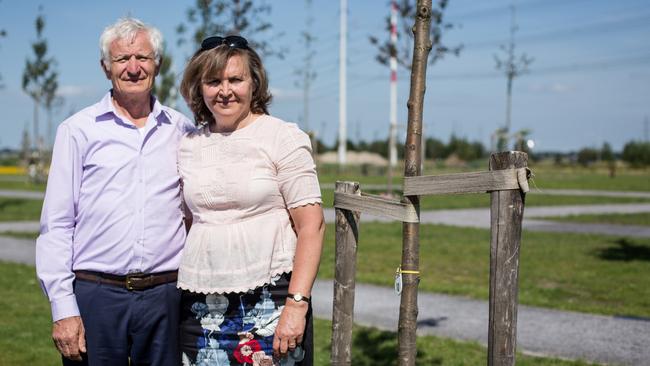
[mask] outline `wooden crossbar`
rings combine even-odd
[[[334,207],[354,211],[358,211],[376,216],[394,219],[398,221],[415,223],[419,222],[419,216],[414,207],[410,204],[405,203],[370,194],[355,195],[346,193],[335,192],[334,201]]]
[[[469,193],[482,193],[494,191],[509,190],[516,190],[521,189],[525,194],[529,189],[527,179],[531,172],[525,168],[511,169],[464,173],[450,174],[431,176],[417,176],[404,178],[404,196],[417,195],[452,194]]]

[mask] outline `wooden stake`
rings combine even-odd
[[[488,366],[508,366],[515,365],[518,293],[519,252],[521,240],[521,232],[525,198],[525,194],[520,190],[506,190],[491,192],[491,237],[490,270],[489,313],[488,348]],[[527,167],[527,153],[513,151],[493,154],[490,159],[490,170],[497,170]]]
[[[331,365],[351,365],[351,352],[353,319],[355,288],[356,258],[359,230],[360,212],[336,208],[336,224],[335,271],[333,305],[333,312]],[[342,182],[336,181],[335,192],[339,192],[360,195],[359,183],[355,182]]]

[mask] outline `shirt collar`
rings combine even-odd
[[[112,102],[112,89],[104,95],[104,96],[96,106],[96,113],[95,118],[96,122],[101,122],[110,120],[114,120],[119,123],[134,127],[131,123],[122,121]],[[171,124],[171,120],[167,112],[162,107],[159,101],[152,95],[150,98],[153,102],[153,105],[151,115],[153,115],[158,125],[165,124]]]

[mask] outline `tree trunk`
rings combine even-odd
[[[429,36],[431,23],[432,7],[432,0],[418,0],[414,31],[414,47],[411,76],[410,94],[408,104],[408,118],[407,137],[405,147],[405,165],[404,176],[416,176],[421,175],[421,160],[422,118],[428,56],[432,46]],[[419,223],[403,223],[403,246],[401,267],[402,271],[407,271],[402,276],[402,288],[398,330],[399,366],[415,365],[417,351],[416,347],[417,305],[417,295],[419,280]],[[408,196],[404,198],[414,206],[419,216],[419,196]]]

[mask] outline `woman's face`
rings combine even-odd
[[[202,93],[204,102],[215,118],[217,130],[221,132],[232,131],[245,126],[250,120],[251,115],[250,111],[253,91],[253,84],[246,58],[239,55],[234,55],[228,59],[227,63],[222,75],[216,75],[212,78],[207,79],[202,85]]]

